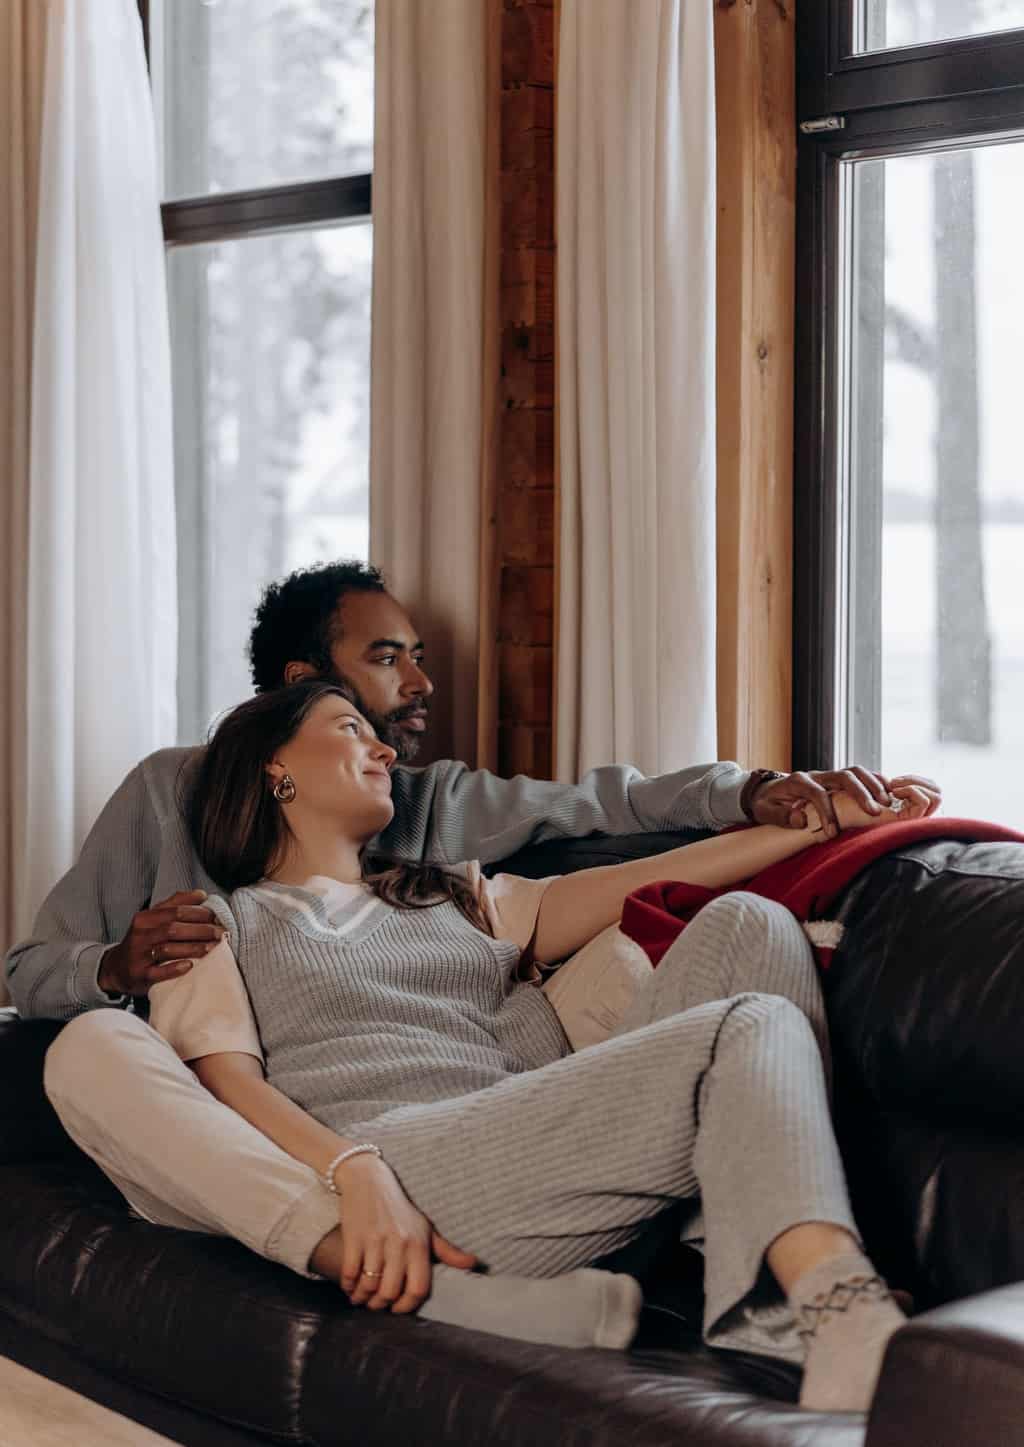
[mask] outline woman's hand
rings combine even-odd
[[[849,798],[857,804],[862,812],[876,816],[888,800],[888,780],[862,767],[854,765],[845,769],[817,771],[797,771],[760,785],[749,802],[749,813],[755,823],[795,829],[810,827],[816,832],[823,831],[825,838],[834,838],[842,827],[835,804],[841,798]]]
[[[896,797],[903,799],[908,807],[903,816],[913,818],[928,817],[934,814],[941,806],[942,798],[941,788],[936,782],[926,777],[914,775],[905,775],[892,778],[889,782],[890,792]],[[910,813],[908,808],[912,805],[918,812]]]
[[[341,1286],[354,1306],[367,1306],[372,1310],[390,1309],[397,1314],[414,1313],[430,1293],[433,1258],[466,1271],[475,1265],[477,1257],[458,1248],[441,1235],[407,1197],[391,1168],[373,1155],[367,1154],[351,1157],[337,1169],[336,1179],[340,1194],[342,1246]]]
[[[941,802],[941,793],[934,781],[918,776],[908,775],[886,780],[891,798],[901,801],[901,809],[884,808],[878,813],[870,813],[861,807],[851,795],[840,793],[834,795],[832,801],[840,829],[862,828],[925,818],[935,813]],[[808,828],[817,833],[822,824],[812,805],[807,808]]]
[[[858,766],[831,771],[800,771],[762,785],[755,794],[751,806],[752,818],[758,823],[801,829],[806,826],[828,838],[834,837],[840,829],[855,826],[841,818],[841,811],[860,828],[872,823],[891,822],[893,816],[885,809],[891,796],[905,799],[907,806],[899,815],[902,819],[923,817],[935,812],[941,802],[941,790],[933,780],[915,775],[906,775],[891,779]],[[918,805],[925,805],[923,812],[917,812]],[[912,803],[916,812],[908,812]]]

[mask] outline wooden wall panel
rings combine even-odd
[[[481,528],[479,570],[478,697],[476,767],[498,769],[498,728],[500,661],[498,645],[500,566],[500,540],[498,528],[498,480],[502,463],[503,439],[501,420],[500,354],[503,319],[500,292],[501,223],[502,39],[503,0],[487,0],[486,78],[487,118],[485,169],[484,320],[482,387]]]
[[[499,266],[500,372],[494,492],[495,558],[497,573],[497,762],[500,773],[550,777],[552,766],[553,650],[555,535],[555,229],[554,102],[557,7],[552,0],[500,0]]]
[[[791,745],[793,361],[794,339],[796,139],[795,96],[795,0],[717,0],[715,14],[716,80],[718,127],[718,672],[719,755],[753,766],[790,767]]]

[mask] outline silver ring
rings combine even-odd
[[[900,813],[905,809],[907,801],[899,797],[894,797],[889,807],[891,812],[896,813]]]
[[[150,955],[151,961],[154,965],[159,963],[157,955],[158,946],[155,945],[150,948]]]
[[[382,1274],[382,1272],[376,1272],[365,1270],[360,1273],[364,1276],[374,1279],[379,1278]]]

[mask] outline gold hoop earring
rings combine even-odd
[[[274,787],[273,792],[274,797],[281,803],[290,803],[295,799],[297,790],[294,781],[290,775],[286,773]]]

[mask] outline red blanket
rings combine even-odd
[[[714,890],[686,883],[663,881],[640,888],[627,898],[622,915],[621,930],[644,949],[655,968],[666,951],[704,904],[721,895],[741,888],[784,904],[803,923],[824,969],[842,938],[842,927],[826,917],[834,901],[860,871],[879,857],[926,838],[942,838],[973,842],[1004,841],[1024,844],[1024,834],[997,825],[971,820],[934,817],[928,819],[848,831],[836,838],[810,847],[764,870],[747,881]]]

